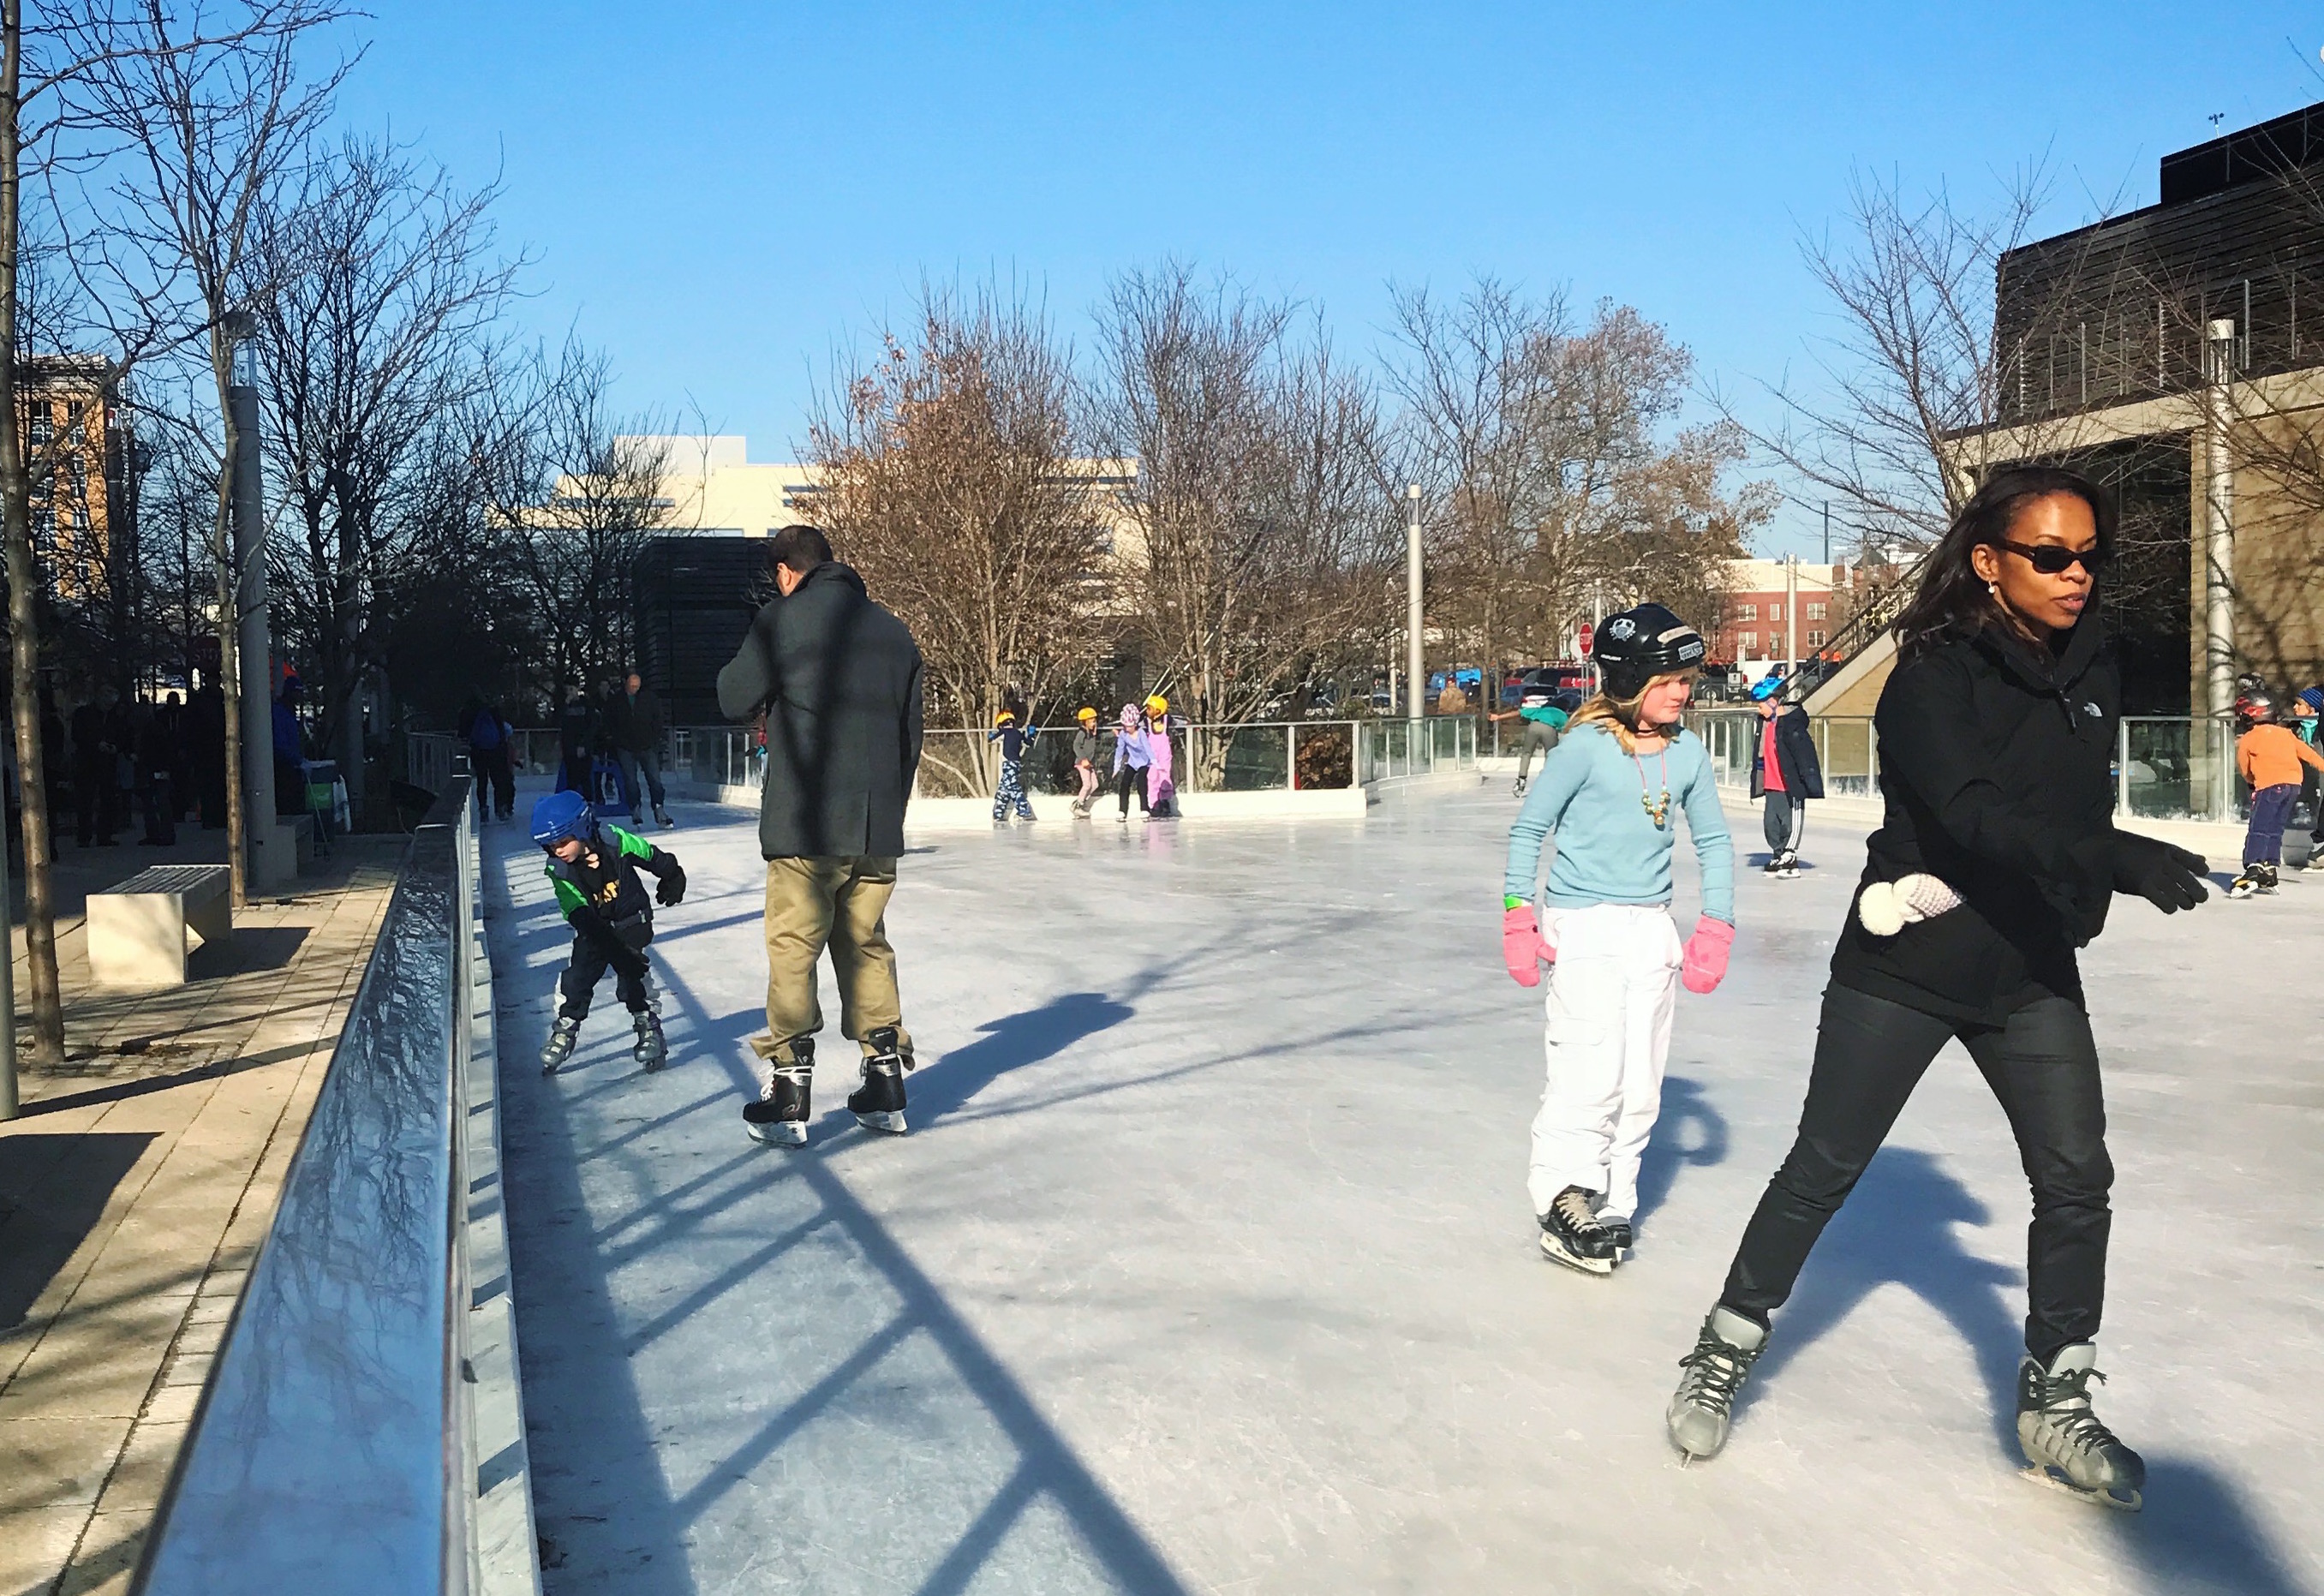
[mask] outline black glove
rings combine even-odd
[[[2154,838],[2134,833],[2116,831],[2111,846],[2111,871],[2114,890],[2141,896],[2168,914],[2199,906],[2208,898],[2208,863],[2202,856]]]
[[[682,901],[687,883],[687,877],[681,866],[674,859],[668,862],[658,881],[656,900],[659,906],[668,907],[676,905]]]

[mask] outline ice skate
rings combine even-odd
[[[667,1045],[659,1017],[651,1008],[634,1012],[632,1018],[636,1039],[633,1046],[633,1058],[649,1073],[659,1071],[667,1059]]]
[[[657,822],[665,828],[674,827],[676,823],[664,808],[657,806],[653,811]]]
[[[863,1084],[847,1098],[847,1106],[865,1129],[901,1135],[908,1130],[905,1119],[906,1096],[903,1077],[906,1066],[899,1049],[899,1036],[894,1028],[881,1028],[865,1038],[876,1051],[862,1060]]]
[[[1683,1375],[1666,1409],[1666,1428],[1673,1444],[1689,1460],[1712,1457],[1722,1448],[1729,1431],[1733,1407],[1753,1365],[1765,1349],[1768,1331],[1738,1314],[1719,1305],[1705,1319],[1693,1351],[1679,1361]]]
[[[1584,1273],[1600,1276],[1610,1275],[1619,1259],[1607,1232],[1595,1214],[1596,1194],[1571,1185],[1556,1195],[1548,1213],[1539,1216],[1541,1250],[1551,1259]]]
[[[543,1075],[554,1075],[572,1054],[580,1023],[578,1019],[559,1015],[554,1021],[549,1034],[540,1052],[540,1060]]]
[[[2229,885],[2227,895],[2233,899],[2248,899],[2257,894],[2260,890],[2259,866],[2246,865]]]
[[[1513,797],[1521,799],[1525,797],[1528,784],[1527,779],[1524,777],[1518,777],[1513,783]]]
[[[2029,1354],[2020,1365],[2016,1433],[2030,1465],[2026,1477],[2100,1505],[2133,1512],[2143,1507],[2144,1461],[2096,1418],[2087,1387],[2089,1380],[2106,1379],[2094,1366],[2096,1350],[2092,1343],[2079,1342],[2059,1352],[2046,1370]]]
[[[2310,852],[2299,868],[2301,873],[2324,872],[2324,844],[2311,844]]]
[[[1766,863],[1763,869],[1763,875],[1771,880],[1780,877],[1782,871],[1782,856],[1779,853],[1770,854]]]
[[[1796,879],[1800,873],[1798,859],[1795,851],[1785,849],[1779,853],[1774,862],[1775,874],[1781,879]]]
[[[755,1140],[779,1146],[804,1146],[807,1141],[810,1108],[814,1046],[812,1038],[797,1038],[789,1043],[793,1062],[770,1061],[768,1078],[759,1099],[743,1106],[746,1132]]]
[[[2258,891],[2263,894],[2273,895],[2278,890],[2280,883],[2278,864],[2267,863],[2256,867],[2259,874]]]
[[[1601,1216],[1600,1221],[1609,1243],[1614,1250],[1617,1262],[1622,1261],[1635,1248],[1635,1233],[1631,1220],[1627,1216]]]

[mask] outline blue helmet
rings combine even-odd
[[[1763,702],[1777,695],[1785,687],[1784,678],[1777,673],[1771,671],[1759,681],[1754,684],[1750,689],[1749,696],[1753,702]]]
[[[530,820],[531,840],[546,850],[570,837],[586,841],[595,836],[596,824],[595,812],[585,796],[578,791],[562,790],[545,796],[533,806]]]

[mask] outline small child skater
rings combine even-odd
[[[1094,765],[1102,751],[1097,713],[1093,706],[1084,706],[1076,712],[1076,728],[1072,745],[1073,762],[1078,784],[1078,793],[1071,807],[1076,816],[1086,818],[1090,814],[1100,786],[1100,779]]]
[[[1038,728],[1019,729],[1017,711],[1004,708],[997,715],[995,729],[988,735],[988,743],[1001,742],[1002,753],[992,816],[995,824],[1007,824],[1012,805],[1017,816],[1029,821],[1036,817],[1023,788],[1021,764],[1025,752],[1039,734]]]
[[[1597,631],[1591,654],[1600,671],[1600,689],[1576,712],[1529,789],[1509,837],[1503,912],[1504,963],[1519,985],[1538,985],[1542,961],[1553,964],[1545,1010],[1546,1086],[1532,1130],[1528,1185],[1546,1257],[1588,1274],[1609,1275],[1631,1247],[1640,1161],[1658,1114],[1677,984],[1708,994],[1725,975],[1734,933],[1732,849],[1708,756],[1698,737],[1677,725],[1706,650],[1702,637],[1661,604],[1646,604],[1610,618]],[[1670,917],[1675,807],[1683,812],[1700,870],[1702,914],[1683,945]],[[1546,926],[1536,918],[1535,894],[1543,840],[1554,833],[1557,843],[1546,890]]]
[[[2275,700],[2263,685],[2240,691],[2234,706],[2239,733],[2236,754],[2237,770],[2253,789],[2240,875],[2230,885],[2228,896],[2238,899],[2277,890],[2283,832],[2301,792],[2302,763],[2324,770],[2324,758],[2295,732],[2280,723]]]
[[[608,967],[616,973],[616,994],[632,1013],[636,1035],[632,1056],[649,1072],[662,1068],[667,1049],[659,1018],[650,1006],[650,965],[644,949],[652,937],[652,906],[636,875],[641,868],[658,878],[654,900],[668,908],[683,900],[687,877],[675,854],[609,823],[601,827],[585,795],[567,789],[543,797],[532,808],[530,835],[548,856],[546,870],[560,909],[575,933],[570,959],[558,983],[563,1000],[540,1057],[543,1075],[554,1075],[570,1055],[595,989]]]

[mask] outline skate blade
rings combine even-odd
[[[1614,1273],[1615,1260],[1589,1259],[1568,1250],[1545,1233],[1540,1243],[1542,1253],[1552,1260],[1582,1273],[1602,1278]]]
[[[864,1129],[889,1134],[904,1135],[908,1129],[904,1113],[899,1111],[870,1112],[855,1112],[854,1117]]]
[[[2143,1509],[2143,1492],[2130,1489],[2126,1496],[2118,1496],[2109,1490],[2080,1487],[2053,1469],[2037,1465],[2029,1465],[2020,1471],[2023,1478],[2086,1502],[2120,1511],[2137,1512]]]
[[[637,1059],[644,1073],[659,1073],[666,1065],[666,1056],[657,1056]]]
[[[544,1078],[555,1076],[558,1072],[561,1066],[561,1061],[544,1061],[541,1066],[541,1074]]]
[[[807,1125],[802,1121],[746,1121],[746,1131],[752,1139],[763,1144],[793,1147],[805,1146],[807,1139]]]

